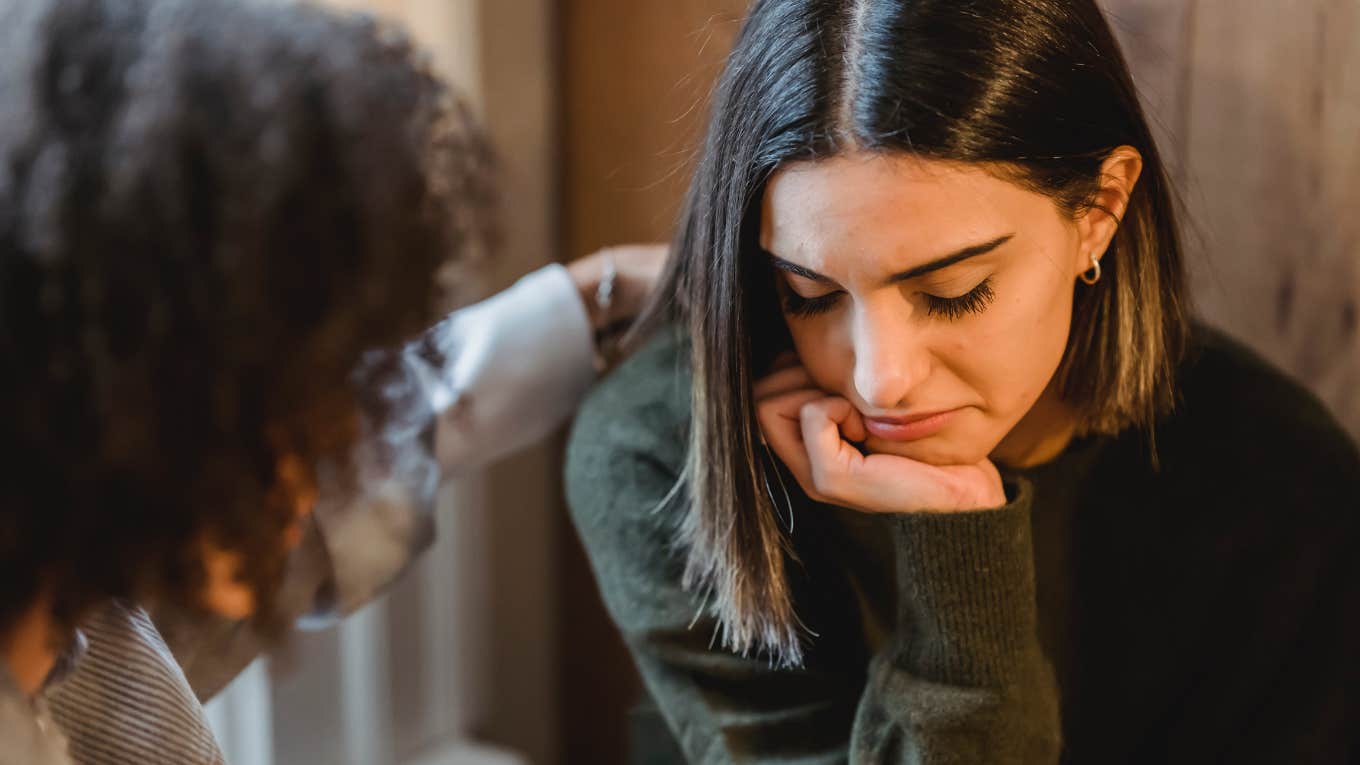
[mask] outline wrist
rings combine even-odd
[[[619,272],[613,253],[606,249],[586,258],[581,259],[568,266],[569,273],[576,287],[593,331],[595,364],[597,372],[603,372],[612,366],[616,360],[617,329],[614,325],[615,321],[619,276]]]
[[[1012,498],[1008,496],[1002,479],[997,468],[987,460],[968,471],[965,479],[959,487],[955,509],[961,511],[985,510],[1001,508],[1009,504]]]
[[[604,271],[603,262],[597,258],[582,258],[567,264],[566,269],[577,291],[593,329],[598,329],[603,325],[604,319],[599,310],[596,299]]]
[[[1012,501],[1000,508],[956,513],[914,513],[895,516],[893,524],[899,585],[899,615],[915,626],[917,639],[908,644],[899,658],[918,676],[931,681],[980,686],[1007,686],[1023,679],[1042,656],[1037,640],[1037,614],[1031,523],[1032,486],[1022,479],[1011,486]]]
[[[999,479],[995,486],[977,492],[964,500],[959,509],[964,511],[971,510],[981,510],[1001,508],[1008,504],[1009,500]]]

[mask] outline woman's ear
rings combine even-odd
[[[1091,256],[1100,257],[1105,253],[1114,237],[1127,209],[1133,191],[1142,171],[1143,161],[1138,150],[1130,146],[1120,146],[1112,151],[1103,162],[1100,172],[1100,185],[1090,208],[1077,220],[1078,230],[1081,245],[1077,254],[1077,273],[1082,273],[1091,268]]]

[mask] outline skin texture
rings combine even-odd
[[[757,412],[763,435],[814,499],[876,512],[948,511],[1002,506],[1006,502],[994,461],[1016,466],[1036,464],[1056,456],[1071,438],[1076,421],[1056,395],[1053,379],[1066,349],[1077,277],[1091,268],[1091,253],[1105,253],[1142,166],[1137,151],[1123,146],[1106,159],[1098,208],[1073,218],[1047,197],[1007,180],[994,168],[960,165],[902,155],[855,153],[782,167],[767,185],[762,211],[760,244],[775,264],[776,284],[798,358],[756,384]],[[935,432],[909,440],[880,437],[866,429],[865,418],[911,417],[949,411]],[[996,242],[995,249],[906,280],[893,278],[968,248]],[[814,299],[824,310],[800,316],[797,303]]]

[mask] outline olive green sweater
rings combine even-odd
[[[798,614],[811,630],[804,667],[785,670],[713,647],[714,620],[679,583],[684,554],[674,544],[683,501],[664,504],[685,458],[689,378],[684,343],[667,330],[600,385],[584,406],[571,437],[567,469],[568,501],[607,606],[685,757],[693,763],[1340,763],[1360,760],[1360,458],[1353,443],[1313,397],[1240,346],[1213,332],[1199,330],[1179,377],[1180,405],[1155,431],[1157,465],[1143,433],[1078,440],[1054,461],[1027,471],[1003,471],[1010,504],[1000,509],[946,514],[868,515],[795,497],[792,541],[801,561],[790,573]]]

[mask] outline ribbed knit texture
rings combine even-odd
[[[911,627],[901,659],[904,666],[923,678],[967,685],[1003,685],[1017,681],[1016,672],[1033,660],[1037,620],[1034,599],[1034,577],[1030,531],[1031,490],[1027,481],[1012,490],[1013,501],[1001,510],[957,513],[925,513],[894,516],[898,556],[899,622]]]

